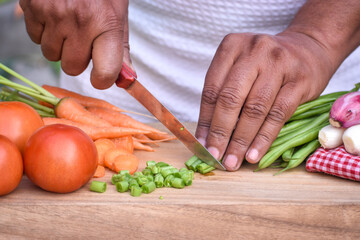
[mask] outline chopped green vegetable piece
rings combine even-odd
[[[159,173],[155,175],[154,180],[155,183],[157,188],[160,188],[164,186],[164,177]]]
[[[154,161],[148,161],[145,163],[147,164],[145,165],[150,167],[151,166],[155,166],[156,164],[156,162]]]
[[[159,199],[162,200],[163,200],[163,196],[159,196]]]
[[[133,186],[135,186],[139,187],[139,182],[138,184],[137,179],[131,179],[129,182],[129,188]]]
[[[184,127],[181,127],[180,130],[183,131],[184,129]]]
[[[202,163],[204,163],[199,159],[196,160],[196,161],[191,164],[189,168],[194,171],[197,171],[197,166]]]
[[[152,174],[156,174],[160,172],[160,168],[158,166],[154,165],[155,166],[151,166],[150,169],[152,173]]]
[[[118,182],[115,184],[117,191],[122,193],[128,191],[129,187],[129,183],[126,181],[120,181],[122,182]]]
[[[137,179],[138,184],[141,186],[147,183],[148,181],[149,183],[149,178],[148,180],[147,176],[139,176]]]
[[[119,174],[114,174],[111,179],[112,184],[114,184],[115,186],[116,182],[120,182],[121,180],[121,175]]]
[[[107,183],[106,182],[98,181],[92,181],[90,185],[90,191],[98,192],[101,193],[105,192],[107,187]]]
[[[154,176],[152,175],[148,175],[146,176],[149,182],[154,181]]]
[[[130,189],[130,195],[134,197],[138,197],[141,196],[142,190],[142,188],[135,186],[131,186]]]
[[[146,168],[142,171],[143,175],[151,175],[152,173],[152,171],[150,169]]]
[[[156,189],[156,186],[154,182],[150,182],[146,183],[146,184],[142,186],[142,192],[148,194],[152,192]]]
[[[179,178],[175,178],[175,177],[171,179],[171,185],[172,187],[181,189],[185,187],[185,183],[183,179]]]
[[[174,177],[175,179],[174,175],[170,174],[172,175],[168,175],[165,179],[164,182],[164,186],[167,187],[171,187],[171,181]]]
[[[170,165],[164,162],[157,162],[156,165],[157,166],[161,168],[167,166],[168,166]]]
[[[165,168],[161,168],[160,172],[165,179],[168,175],[174,174],[173,173],[173,167],[163,167]]]
[[[129,170],[120,170],[119,173],[121,175],[123,175],[127,173],[127,174],[131,174],[129,172]]]
[[[188,171],[188,169],[184,167],[180,169],[179,172]]]
[[[194,155],[192,157],[185,162],[186,167],[189,169],[190,169],[190,167],[197,159],[198,161],[198,157]]]
[[[141,172],[135,172],[133,175],[134,178],[136,178],[143,175],[143,173]]]
[[[215,168],[205,163],[202,163],[198,165],[197,168],[198,172],[202,173],[200,174],[205,174],[214,170]]]

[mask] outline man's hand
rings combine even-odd
[[[299,105],[319,96],[326,86],[333,74],[342,62],[360,43],[360,2],[356,0],[343,1],[331,0],[308,0],[285,31],[275,36],[260,34],[230,34],[224,38],[218,49],[206,75],[196,136],[218,160],[223,157],[223,163],[228,170],[233,171],[239,168],[244,158],[251,163],[257,163],[267,151],[279,132],[284,123],[289,119]]]
[[[40,44],[44,56],[51,61],[56,61],[61,60],[61,65],[64,72],[70,75],[77,75],[83,72],[89,64],[91,58],[93,62],[93,68],[91,74],[91,82],[94,87],[100,89],[104,89],[110,87],[116,80],[120,71],[124,55],[129,62],[128,25],[127,20],[128,0],[117,1],[119,0],[98,1],[96,0],[49,0],[45,1],[39,0],[20,0],[20,5],[24,12],[26,28],[30,37],[35,43]]]
[[[318,96],[326,86],[332,73],[326,51],[312,39],[305,35],[294,33],[284,33],[277,36],[258,34],[231,34],[225,37],[217,51],[207,74],[203,91],[200,115],[196,136],[205,143],[209,150],[216,158],[221,158],[225,152],[223,161],[226,168],[231,171],[238,169],[245,157],[251,163],[258,162],[271,145],[286,120],[290,118],[298,105]]]

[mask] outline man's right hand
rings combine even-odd
[[[91,82],[94,87],[98,89],[105,89],[110,87],[116,80],[121,69],[123,57],[129,61],[128,26],[127,18],[128,12],[128,0],[110,0],[106,1],[90,0],[48,0],[44,1],[40,0],[20,0],[20,5],[24,12],[26,27],[28,33],[30,37],[35,43],[40,44],[44,56],[51,61],[57,61],[61,60],[61,65],[64,72],[70,75],[77,75],[83,72],[89,64],[91,58],[93,62],[93,68],[91,74]]]

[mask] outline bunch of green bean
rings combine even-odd
[[[334,101],[341,96],[349,92],[358,91],[360,87],[360,83],[357,83],[353,89],[349,91],[341,91],[323,95],[312,101],[310,101],[299,106],[295,112],[282,128],[275,140],[268,151],[260,161],[255,172],[268,167],[284,168],[277,173],[275,175],[298,166],[313,152],[320,146],[318,139],[318,133],[324,126],[329,125],[329,112]]]

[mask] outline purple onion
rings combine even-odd
[[[340,97],[334,102],[330,111],[330,118],[329,120],[331,125],[335,127],[341,127],[346,128],[350,127],[354,125],[360,124],[360,92],[350,92]]]

